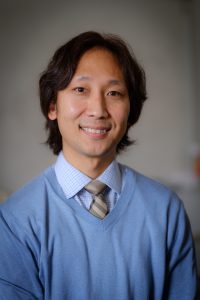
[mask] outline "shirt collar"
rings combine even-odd
[[[121,193],[122,179],[121,172],[118,164],[116,160],[113,160],[112,162],[105,170],[97,179],[101,181],[111,188],[113,190],[119,194]]]
[[[76,195],[81,189],[91,181],[91,178],[81,172],[69,163],[65,158],[62,151],[61,151],[54,166],[55,171],[57,179],[67,198],[67,199],[72,197]],[[120,169],[118,164],[115,159],[97,179],[104,183],[120,195],[121,189],[122,181]]]

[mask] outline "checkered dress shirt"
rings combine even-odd
[[[84,186],[88,184],[91,180],[91,178],[87,176],[78,170],[69,163],[65,158],[61,151],[54,166],[57,179],[67,199],[72,197],[82,206],[87,209],[89,209],[91,204],[92,200],[91,194],[84,189]],[[120,195],[122,186],[122,177],[120,167],[115,159],[107,168],[97,179],[104,183],[108,186],[105,192],[104,196],[106,201],[110,212],[113,209]]]

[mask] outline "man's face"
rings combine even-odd
[[[57,104],[51,105],[49,113],[49,118],[53,120],[57,119],[60,132],[62,137],[63,149],[64,154],[68,161],[76,166],[85,160],[90,159],[96,160],[108,164],[115,158],[117,145],[123,136],[126,130],[128,117],[130,108],[128,92],[125,83],[123,74],[117,61],[111,52],[104,49],[95,48],[89,50],[81,57],[75,73],[69,85],[63,90],[58,92],[57,99]]]

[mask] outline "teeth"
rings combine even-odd
[[[107,130],[105,129],[98,129],[86,128],[82,128],[83,130],[90,133],[103,134],[107,132]]]

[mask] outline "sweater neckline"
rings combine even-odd
[[[74,214],[75,214],[80,218],[84,219],[88,223],[93,224],[91,225],[97,227],[101,230],[106,230],[116,223],[123,213],[125,213],[128,208],[129,201],[133,200],[133,196],[135,189],[136,177],[136,173],[128,167],[124,166],[125,170],[125,183],[123,189],[119,198],[115,206],[109,214],[102,220],[94,216],[87,210],[78,203],[73,197],[66,199],[65,195],[60,186],[57,180],[54,169],[51,167],[51,178],[46,174],[49,179],[54,187],[56,182],[56,189],[59,196],[66,204],[72,208]]]

